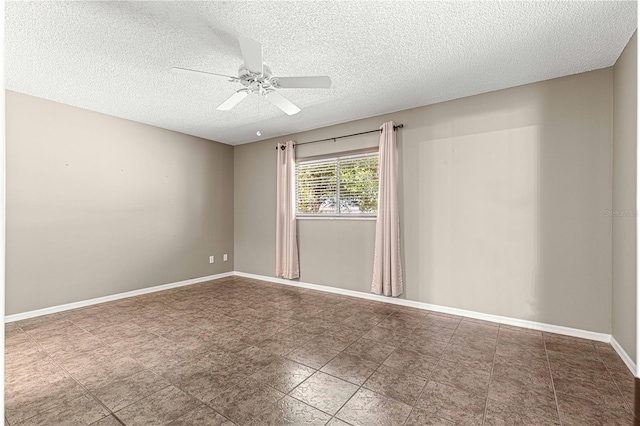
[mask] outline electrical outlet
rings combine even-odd
[[[210,256],[209,259],[209,263],[212,264],[213,264],[215,260],[214,257],[215,256]]]
[[[226,261],[224,262],[228,261],[228,256],[227,254],[223,254],[223,261]]]

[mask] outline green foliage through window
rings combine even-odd
[[[309,161],[300,161],[296,168],[297,214],[302,215],[375,215],[377,211],[378,187],[378,153]]]

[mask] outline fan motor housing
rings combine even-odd
[[[267,66],[263,64],[263,73],[260,74],[252,72],[246,68],[244,64],[239,68],[238,75],[240,82],[252,92],[261,92],[274,89],[271,80],[272,74],[271,69]]]

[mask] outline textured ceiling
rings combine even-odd
[[[234,145],[324,126],[600,68],[613,65],[637,26],[636,2],[305,2],[301,1],[229,2],[6,2],[5,60],[7,89]],[[237,36],[250,37],[262,43],[265,61],[277,76],[329,75],[333,81],[332,89],[280,89],[281,93],[303,110],[296,115],[287,116],[264,99],[251,95],[230,111],[218,111],[214,108],[239,88],[237,84],[204,76],[170,73],[171,66],[193,68],[216,73],[235,75],[242,61]]]

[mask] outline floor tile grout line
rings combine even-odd
[[[598,357],[603,364],[611,381],[613,382],[615,386],[618,391],[619,395],[622,399],[623,403],[628,407],[629,403],[623,393],[617,381],[613,376],[610,367],[609,367],[607,362],[605,362],[603,358],[600,354],[596,346],[595,350]],[[635,413],[633,413],[633,406],[629,407],[631,414],[635,416]]]
[[[215,399],[221,394],[233,388],[238,386],[238,384],[236,384],[224,390],[210,400],[205,402],[202,402],[204,401],[197,399],[203,404],[215,412],[234,424],[235,425],[236,423],[231,419],[227,416],[221,413],[213,407],[210,403]],[[273,403],[276,404],[284,398],[284,396],[288,395],[286,394],[282,397],[280,397]]]
[[[178,384],[173,382],[169,380],[170,383],[175,387],[179,389],[183,392],[191,396],[203,404],[230,421],[233,422],[232,420],[225,416],[210,405],[210,402],[217,397],[217,396],[208,401],[203,401],[185,390]],[[281,330],[273,333],[268,336],[270,336],[286,330],[294,326],[286,326]],[[237,383],[220,392],[221,393],[240,385]],[[189,324],[201,330],[209,332],[211,331],[201,328],[194,324],[189,322]],[[283,393],[283,396],[277,399],[276,403],[283,399],[283,398],[289,394]],[[261,348],[251,344],[247,347],[254,347],[259,349]],[[282,392],[272,386],[266,385],[272,388],[279,392]],[[284,359],[288,359],[285,356],[275,355]],[[236,321],[239,321],[234,318],[230,317],[226,317]],[[176,318],[169,315],[166,315],[172,318]],[[250,374],[247,379],[251,377]],[[265,339],[270,338],[266,337]],[[224,314],[220,314],[224,316]]]
[[[374,372],[370,374],[354,393],[340,408],[336,413],[337,416],[337,414],[349,401],[361,388],[363,388],[366,383],[371,377],[376,372],[379,370],[382,365],[384,365],[384,360],[382,363],[378,365],[378,366]],[[353,342],[346,348],[341,352],[336,355],[337,356],[341,353],[345,351],[349,347],[356,343],[356,342],[362,338],[366,338],[363,336],[367,333],[364,333],[359,339]],[[405,424],[407,420],[408,422],[409,417],[415,406],[417,402],[417,399],[416,402],[412,405],[411,406],[411,410],[409,413],[409,415],[405,421]],[[407,405],[405,402],[397,400],[397,399],[383,395],[381,395],[381,396],[389,398],[395,401],[397,401]],[[455,330],[457,330],[457,328],[462,321],[459,321],[458,324],[454,330],[452,334],[452,336],[455,334]],[[442,353],[447,349],[443,350],[438,358],[438,361],[442,358]],[[327,374],[342,380],[344,380],[339,377],[331,375],[331,374],[322,372],[325,374]],[[495,346],[497,343],[497,336],[496,338],[496,342],[494,345],[494,359],[495,357]],[[426,387],[426,382],[425,385],[421,391],[420,396],[422,393]],[[417,326],[412,329],[412,330],[416,330]],[[373,327],[377,327],[376,323]],[[304,381],[299,384],[296,387],[303,383]],[[396,347],[395,347],[394,351],[398,348]],[[372,391],[372,392],[377,393],[379,392]],[[330,362],[329,360],[325,365]],[[387,317],[388,317],[392,315],[388,315]],[[427,379],[428,383],[429,379]],[[369,389],[367,388],[365,387],[365,389]],[[430,375],[428,376],[431,376],[431,372]],[[451,339],[448,340],[451,341]],[[369,340],[371,339],[366,339]],[[319,371],[321,370],[316,370]]]
[[[315,407],[310,404],[295,397],[291,395],[290,396],[290,392],[293,392],[293,389],[288,393],[284,393],[284,395],[277,400],[274,404],[276,404],[281,401],[286,397],[288,397],[309,407],[327,415],[331,417],[329,421],[335,416],[319,408]],[[310,376],[308,378],[304,380],[299,384],[294,387],[294,389],[296,388],[302,383],[307,380]],[[278,390],[276,389],[272,387],[272,389]],[[264,411],[265,413],[268,409]],[[213,410],[213,407],[209,407],[212,408]]]
[[[181,388],[178,384],[171,380],[165,377],[160,374],[155,373],[153,370],[149,369],[143,365],[136,362],[143,370],[151,372],[153,374],[157,375],[167,381],[169,384],[161,389],[143,397],[131,403],[126,406],[120,408],[118,411],[128,407],[165,389],[172,386],[191,396],[197,401],[202,402],[198,398]],[[115,412],[111,410],[105,405],[92,393],[86,388],[69,372],[61,366],[60,366],[46,349],[38,344],[32,336],[29,336],[47,355],[49,357],[78,384],[89,393],[102,405],[115,417],[117,421],[124,425],[126,424],[121,421]],[[80,329],[98,339],[104,344],[110,348],[118,351],[118,349],[113,347],[112,345],[106,342],[101,338],[79,324],[77,324],[71,320],[67,320]],[[129,321],[115,324],[120,325],[130,324],[135,325],[141,328],[146,332],[153,334],[157,337],[161,338],[168,341],[173,341],[162,336],[156,333],[151,332],[147,329]],[[137,373],[127,376],[127,378],[132,376]],[[127,352],[127,357],[131,358]],[[26,331],[25,334],[29,334]],[[216,413],[218,412],[214,410]]]
[[[320,370],[319,368],[316,372],[322,372],[322,373],[354,385],[359,386],[354,392],[340,407],[332,417],[342,421],[344,421],[336,416],[344,406],[357,394],[371,376],[377,372],[379,368],[383,365],[385,360],[392,354],[390,353],[377,367],[372,373],[367,376],[361,385],[357,385],[354,383],[329,373]],[[350,344],[342,351],[337,354],[334,358],[337,357],[362,338],[366,332],[365,332],[356,340]],[[313,374],[301,382],[288,393],[285,394],[297,400],[299,399],[289,394],[292,392],[303,383],[310,378]],[[381,396],[389,398],[395,401],[402,402],[390,397],[384,396],[386,395],[381,395]],[[326,362],[321,368],[328,364],[330,361]],[[398,348],[394,347],[394,351]],[[371,392],[377,393],[379,392],[372,391]],[[373,327],[377,326],[378,322]],[[368,387],[364,389],[369,390]],[[392,315],[387,315],[387,317],[391,316]],[[403,404],[407,405],[406,403]],[[315,407],[314,408],[319,409]],[[366,339],[369,340],[371,339]],[[303,402],[305,401],[300,401]]]
[[[326,414],[331,416],[331,419],[335,417],[335,415],[332,415],[308,404],[305,402],[298,399],[291,395],[289,394],[299,386],[316,373],[320,371],[320,369],[315,369],[314,367],[306,366],[313,369],[314,369],[314,373],[312,374],[293,388],[292,390],[287,393],[283,393],[283,396],[278,399],[277,402],[282,400],[286,396],[288,396],[302,403],[320,411],[320,412],[324,412]],[[364,332],[354,341],[352,342],[345,348],[340,352],[333,357],[332,359],[342,353],[350,346],[356,342],[363,337],[366,332]],[[328,330],[326,330],[321,333],[316,335],[315,335],[303,343],[299,347],[303,346],[308,343],[308,342],[314,338],[319,336],[325,333]],[[295,349],[284,355],[275,355],[277,356],[287,360],[289,359],[285,357],[297,349]],[[267,384],[265,384],[265,385],[270,387],[275,390],[282,393],[279,389],[274,388],[274,387]],[[327,373],[323,373],[339,379],[344,380],[337,377]],[[213,409],[217,412],[215,409],[206,402],[205,403],[206,405]],[[332,360],[328,360],[322,367],[330,362]],[[285,330],[291,327],[287,327],[281,331],[287,331]],[[260,348],[256,346],[250,345],[259,349],[261,349]],[[359,390],[361,386],[354,393],[352,396]],[[295,362],[297,361],[290,360],[290,361]],[[303,366],[305,364],[299,363]],[[351,398],[350,398],[346,401],[348,402]],[[233,386],[231,387],[237,386],[237,384]],[[338,411],[343,407],[341,406],[339,410]]]
[[[545,354],[547,362],[547,366],[549,367],[549,373],[550,377],[556,405],[556,410],[558,415],[558,419],[560,426],[562,426],[562,419],[559,408],[559,403],[555,386],[549,355],[547,348],[547,340],[543,332],[543,342],[545,350]]]
[[[179,317],[178,314],[172,315],[165,312],[161,313],[170,318],[184,322],[197,329],[207,332],[212,333],[211,330],[202,327],[190,321],[185,321],[184,318]],[[242,326],[242,321],[224,314],[220,313],[219,315],[227,318],[231,320],[240,322],[239,326]],[[161,335],[157,333],[152,332],[148,330],[144,330],[150,333],[157,335],[157,336],[176,343],[178,343]],[[202,309],[198,309],[197,312],[206,315],[208,312]],[[159,302],[159,304],[166,308],[171,308],[164,302]],[[79,327],[90,333],[90,331],[83,327],[78,324],[75,324]],[[173,298],[171,299],[179,303],[181,299]],[[133,325],[140,325],[133,323]],[[112,302],[104,302],[106,303],[110,303]],[[74,320],[68,320],[72,322]],[[285,327],[286,329],[291,327]]]
[[[559,393],[566,396],[570,398],[579,400],[593,404],[601,403],[597,398],[593,398],[581,395],[570,394],[566,392],[559,392],[555,390],[555,382],[554,385],[554,393]],[[610,371],[608,367],[606,362],[602,359],[595,345],[592,342],[588,343],[592,346],[594,351],[595,351],[598,362],[602,363],[606,370],[608,375],[611,376]],[[615,380],[611,379],[616,389],[619,393],[621,400],[626,407],[627,404]],[[565,364],[565,361],[558,361],[560,365]],[[553,383],[553,372],[551,372],[552,380]],[[632,417],[634,414],[632,408],[631,410]],[[558,410],[559,412],[559,404],[557,404]],[[545,341],[545,350],[546,348],[546,339]],[[549,351],[553,353],[558,351]],[[548,365],[551,365],[550,360]],[[548,355],[549,350],[547,350]]]
[[[421,397],[429,382],[431,375],[434,372],[430,372],[428,377],[425,381],[425,382],[424,386],[423,386],[411,407],[411,410],[409,411],[408,415],[403,424],[406,424],[409,420],[410,419],[412,414],[416,408],[417,404]]]
[[[559,413],[559,406],[557,397],[563,393],[558,394],[555,388],[555,384],[553,374],[551,370],[550,358],[554,351],[549,351],[547,345],[551,340],[548,341],[544,339],[544,335],[543,337],[544,344],[543,346],[545,350],[545,355],[547,363],[548,370],[552,380],[552,387],[554,392],[554,396],[556,404],[556,409],[558,417],[560,420]],[[620,387],[617,382],[612,377],[612,370],[609,366],[603,359],[603,352],[595,349],[597,354],[597,358],[605,367],[607,372],[607,376],[610,380],[614,382],[616,386],[616,388],[620,393]],[[376,367],[363,383],[363,384],[358,386],[358,390],[354,391],[357,392],[361,389],[366,386],[366,381],[371,378],[372,374],[374,374],[382,368],[381,365],[384,365],[384,361]],[[490,383],[492,379],[493,381],[494,371],[495,365],[497,361],[497,350],[494,346],[494,356],[492,362],[490,374]],[[453,345],[452,338],[450,338],[445,346],[445,351]],[[438,363],[441,361],[444,351],[439,353],[438,359]],[[52,358],[48,350],[44,349],[43,353],[46,353],[48,358]],[[462,321],[458,321],[457,325],[454,331],[458,329],[462,323]],[[145,327],[141,326],[145,331],[156,334],[158,334],[150,331]],[[485,418],[487,411],[487,402],[485,402]],[[30,340],[35,340],[31,335],[31,333],[26,333],[30,335],[29,336]],[[66,373],[66,370],[57,364],[54,359],[54,364],[62,368]],[[393,313],[385,316],[387,318],[393,315]],[[367,333],[363,333],[359,338],[360,340],[363,336]],[[496,344],[499,343],[499,336],[496,340]],[[67,372],[73,379],[77,381],[71,374]],[[351,346],[354,342],[351,342],[347,347]],[[409,416],[413,412],[413,408],[409,413]],[[197,327],[190,323],[189,324],[190,326]],[[378,323],[373,326],[376,327],[380,324]],[[312,368],[313,370],[318,371],[313,366]],[[337,418],[335,415],[330,418]],[[171,305],[167,305],[170,310]],[[424,393],[424,388],[420,394]],[[164,338],[167,340],[171,341],[171,339]],[[86,392],[90,395],[92,392]],[[161,338],[165,336],[160,335]],[[303,400],[302,403],[306,404]],[[137,321],[135,324],[139,324]],[[498,329],[500,330],[501,325]],[[173,300],[178,300],[177,298]],[[455,343],[460,343],[459,341]],[[341,350],[338,354],[342,352]],[[327,372],[323,374],[328,374]],[[455,336],[455,333],[452,335]],[[431,379],[431,376],[428,378]],[[415,407],[415,404],[412,406]],[[329,360],[327,363],[331,361]],[[340,409],[345,405],[343,405]],[[579,398],[582,399],[582,397]],[[329,415],[329,413],[326,414]],[[289,328],[291,327],[286,327]],[[20,330],[23,331],[25,330]],[[210,330],[205,330],[208,331]],[[286,358],[286,353],[285,356]],[[395,398],[390,398],[393,399]]]
[[[437,358],[436,363],[435,361],[434,366],[439,364],[442,359],[442,357],[449,347],[451,343],[453,336],[457,330],[463,319],[460,319],[454,328],[449,339],[447,340],[447,344],[440,354]],[[414,405],[413,405],[408,417],[404,422],[405,426],[414,410],[415,410],[419,400],[421,399],[428,385],[431,380],[431,376],[433,375],[433,371],[431,371],[425,385],[419,394]]]
[[[365,378],[362,384],[358,385],[358,388],[336,411],[334,417],[337,417],[338,414],[344,407],[360,390],[364,384],[375,372],[380,367],[378,366],[374,371]],[[350,347],[363,337],[362,336],[367,333],[365,332],[357,340],[353,342],[339,354],[335,356],[337,356],[343,353]],[[348,381],[328,373],[324,373],[331,376],[355,385],[354,383]],[[380,321],[373,326],[375,327]],[[339,421],[343,419],[338,418]],[[389,354],[387,357],[388,358]]]
[[[330,416],[333,418],[337,414],[337,410],[335,414],[331,414],[330,412],[325,411],[306,402],[292,395],[288,394],[284,395],[294,399],[317,410]]]
[[[492,362],[486,394],[485,400],[485,404],[482,422],[483,426],[486,422],[487,414],[488,410],[489,394],[491,385],[493,378],[493,373],[495,365],[497,353],[497,348],[498,342],[500,338],[501,325],[499,323],[498,327],[496,339],[493,352],[494,352]]]
[[[491,375],[493,372],[493,365],[495,361],[496,352],[499,336],[500,329],[500,325],[498,323],[496,334],[494,346],[494,353],[492,361],[491,369],[490,378],[489,382],[487,386],[487,395],[485,395],[485,413],[487,408],[488,396],[488,390],[491,383]],[[461,318],[451,334],[447,345],[440,354],[436,363],[439,364],[443,359],[442,357],[447,350],[450,346],[454,345],[453,339],[457,330],[462,322],[464,322],[464,318]],[[465,392],[469,392],[461,389],[456,386],[450,384],[446,385]],[[423,393],[427,386],[426,384],[416,402],[421,398]],[[466,321],[472,324],[479,322],[475,321]],[[431,375],[434,373],[430,373],[428,382],[431,381]],[[453,363],[464,363],[464,361],[457,361]],[[484,421],[484,412],[483,414],[483,423]]]
[[[415,402],[412,406],[408,416],[403,424],[407,423],[411,417],[411,415],[416,408],[418,403],[418,402],[424,393],[428,385],[431,380],[431,376],[433,373],[433,371],[429,373],[429,377],[426,380],[425,384],[419,393],[417,398],[416,398]]]
[[[68,320],[80,329],[83,330],[88,333],[95,337],[106,345],[112,347],[112,346],[105,342],[104,341],[104,340],[100,338],[87,329],[83,327],[79,324],[74,323],[72,320]],[[140,327],[141,328],[145,331],[155,335],[158,337],[163,337],[163,336],[156,333],[154,333],[135,323],[136,322],[127,321],[126,322],[120,323],[120,325],[129,324]],[[358,340],[365,334],[367,333],[365,331],[359,338]],[[385,318],[390,316],[393,314],[388,314],[390,315],[385,316]],[[172,384],[176,384],[171,381],[168,382]],[[45,349],[45,352],[49,355],[47,351]],[[351,343],[355,343],[355,341]],[[159,303],[162,304],[162,302]],[[190,323],[191,325],[193,324],[191,323]],[[32,337],[30,336],[29,336],[30,338]],[[143,368],[145,367],[143,366],[142,366]]]
[[[146,397],[126,406],[128,407],[140,401],[165,389],[170,386],[172,386],[193,398],[200,403],[206,406],[229,421],[232,421],[207,403],[214,399],[218,396],[218,395],[228,390],[237,386],[237,383],[225,389],[209,401],[204,401],[182,388],[179,384],[173,382],[165,378],[170,385],[158,391],[151,394]],[[181,417],[194,411],[198,409],[190,411],[186,413]]]
[[[121,421],[117,415],[100,400],[87,388],[81,383],[66,369],[55,360],[51,354],[32,337],[29,333],[25,331],[21,329],[37,347],[39,347],[55,365],[63,371],[73,380],[89,395],[97,402],[103,407],[121,424],[126,426],[124,422]],[[38,413],[33,416],[29,418],[35,417]]]

